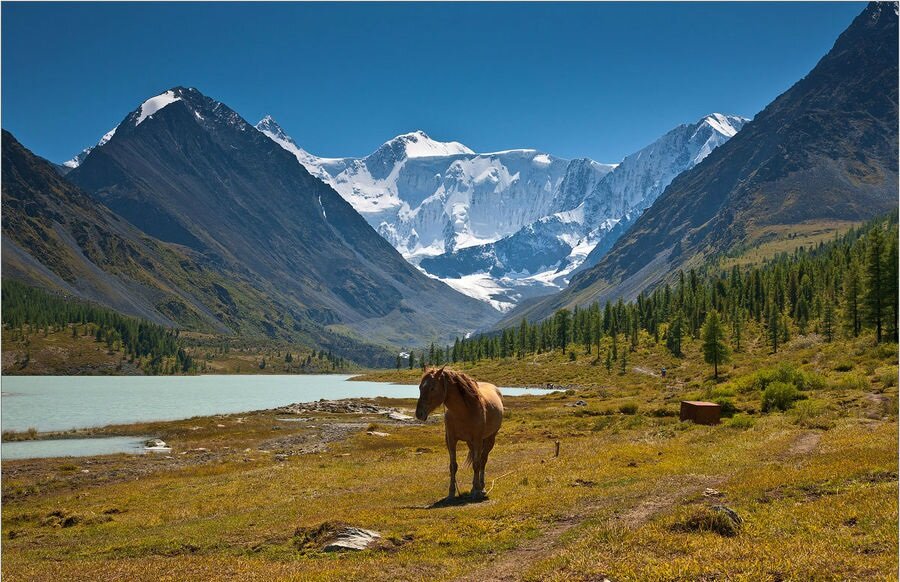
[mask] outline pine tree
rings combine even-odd
[[[858,267],[855,261],[852,261],[848,268],[844,282],[844,311],[847,326],[853,337],[857,337],[861,330],[861,318],[860,307],[861,285]]]
[[[684,319],[680,309],[675,315],[668,329],[666,339],[666,347],[672,354],[678,357],[682,357],[682,343],[684,331]]]
[[[832,302],[829,298],[825,303],[823,315],[823,334],[825,338],[825,341],[829,343],[833,341],[834,337],[834,307]]]
[[[866,282],[863,302],[865,306],[868,322],[874,326],[876,331],[876,342],[880,343],[882,339],[883,319],[885,308],[885,294],[886,289],[884,257],[885,251],[885,243],[882,230],[879,224],[869,232],[865,266]]]
[[[891,236],[887,245],[885,256],[885,299],[886,313],[885,320],[889,339],[895,342],[898,341],[898,308],[900,308],[900,297],[898,297],[898,283],[900,283],[900,272],[898,272],[898,261],[900,261],[900,256],[898,256],[898,242],[897,237]]]
[[[728,347],[724,341],[724,331],[717,311],[713,309],[706,316],[704,324],[701,331],[702,347],[706,363],[714,365],[714,378],[718,379],[718,368],[719,364],[725,363],[730,360],[730,355]]]
[[[741,344],[743,329],[743,323],[742,310],[736,306],[734,307],[732,321],[732,340],[735,352],[741,352]]]
[[[772,347],[772,354],[777,353],[780,338],[781,314],[776,304],[774,302],[770,304],[767,326],[767,332],[770,343]]]
[[[559,347],[564,353],[569,341],[569,328],[571,319],[570,312],[566,309],[560,309],[555,313],[556,336],[557,347]]]

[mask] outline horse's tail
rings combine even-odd
[[[469,449],[467,456],[464,462],[464,467],[468,468],[473,466],[474,464],[474,458],[472,449]]]

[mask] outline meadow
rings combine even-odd
[[[796,336],[774,356],[750,328],[745,346],[713,381],[696,340],[686,339],[679,359],[645,336],[628,358],[627,370],[607,369],[589,354],[558,351],[455,366],[480,379],[503,385],[558,385],[559,393],[507,399],[504,424],[487,468],[488,500],[478,503],[439,504],[447,487],[447,458],[439,418],[426,423],[393,421],[381,415],[309,412],[307,422],[282,422],[285,412],[272,411],[107,428],[93,434],[156,434],[174,447],[170,455],[101,457],[3,462],[3,577],[9,580],[310,579],[629,580],[798,580],[895,579],[897,575],[897,343],[876,344],[870,333],[829,343],[816,334]],[[377,549],[339,554],[321,552],[312,534],[326,524],[346,524],[380,531],[385,541]],[[715,399],[728,415],[719,426],[702,426],[677,420],[680,400]],[[422,370],[375,370],[363,378],[416,383]],[[794,387],[783,411],[771,405],[772,384]],[[412,411],[414,400],[379,400],[376,404]],[[468,491],[471,473],[460,468],[461,490]]]

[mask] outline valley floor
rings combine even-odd
[[[775,357],[753,344],[737,355],[720,382],[712,382],[692,343],[682,361],[645,346],[630,354],[625,374],[593,364],[593,356],[551,354],[459,367],[499,385],[572,385],[559,393],[506,399],[507,415],[487,470],[488,500],[479,503],[435,504],[447,493],[447,459],[439,417],[424,423],[394,420],[376,412],[266,411],[92,430],[92,434],[156,435],[174,447],[170,454],[2,462],[2,573],[5,580],[79,579],[92,580],[224,579],[541,580],[891,580],[897,577],[898,490],[897,345],[874,346],[870,337],[830,344],[808,335],[795,339]],[[749,381],[757,371],[787,363],[816,381],[787,412],[761,413],[760,396]],[[378,530],[388,539],[383,548],[351,554],[325,554],[303,544],[303,531],[329,521]],[[725,398],[737,408],[737,415],[714,427],[677,421],[679,400]],[[420,371],[383,371],[368,378],[417,382]],[[414,400],[378,400],[377,405],[412,412]],[[718,505],[734,510],[743,524],[723,519]],[[461,467],[458,480],[465,491],[472,473]]]

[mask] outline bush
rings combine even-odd
[[[898,370],[896,366],[889,366],[887,367],[879,368],[876,372],[883,387],[892,387],[897,385],[898,377]]]
[[[672,408],[659,407],[650,411],[649,414],[650,416],[658,418],[678,416],[678,411]]]
[[[629,403],[624,403],[619,406],[619,411],[623,414],[629,415],[633,415],[637,413],[638,409],[639,408],[637,404],[632,402],[627,402]]]
[[[869,383],[867,379],[864,375],[857,373],[844,375],[838,380],[837,385],[838,389],[853,390],[867,390],[869,387]]]
[[[755,421],[752,417],[747,414],[737,414],[728,421],[726,426],[730,428],[741,429],[748,429],[754,427]]]
[[[737,409],[735,405],[730,399],[721,397],[720,398],[716,398],[713,402],[719,405],[721,410],[720,411],[722,417],[729,418],[733,416],[737,411]]]
[[[776,381],[771,383],[765,388],[762,399],[762,408],[763,412],[769,412],[777,410],[784,411],[788,409],[792,406],[794,401],[798,399],[799,395],[797,389],[794,385],[784,382]]]
[[[854,366],[852,362],[846,361],[842,361],[835,365],[833,369],[838,372],[846,372],[852,370]]]
[[[825,380],[821,375],[802,371],[789,364],[783,363],[777,367],[760,370],[750,375],[740,378],[734,382],[738,392],[747,393],[766,390],[769,385],[776,382],[793,385],[798,390],[820,389],[825,387]]]
[[[741,521],[733,511],[729,512],[725,507],[710,508],[702,506],[695,509],[691,515],[673,524],[671,530],[679,532],[712,532],[725,537],[733,537],[740,532]]]
[[[821,417],[827,412],[827,402],[820,400],[806,400],[797,403],[792,410],[796,423],[807,428],[828,430],[833,427],[833,422]]]

